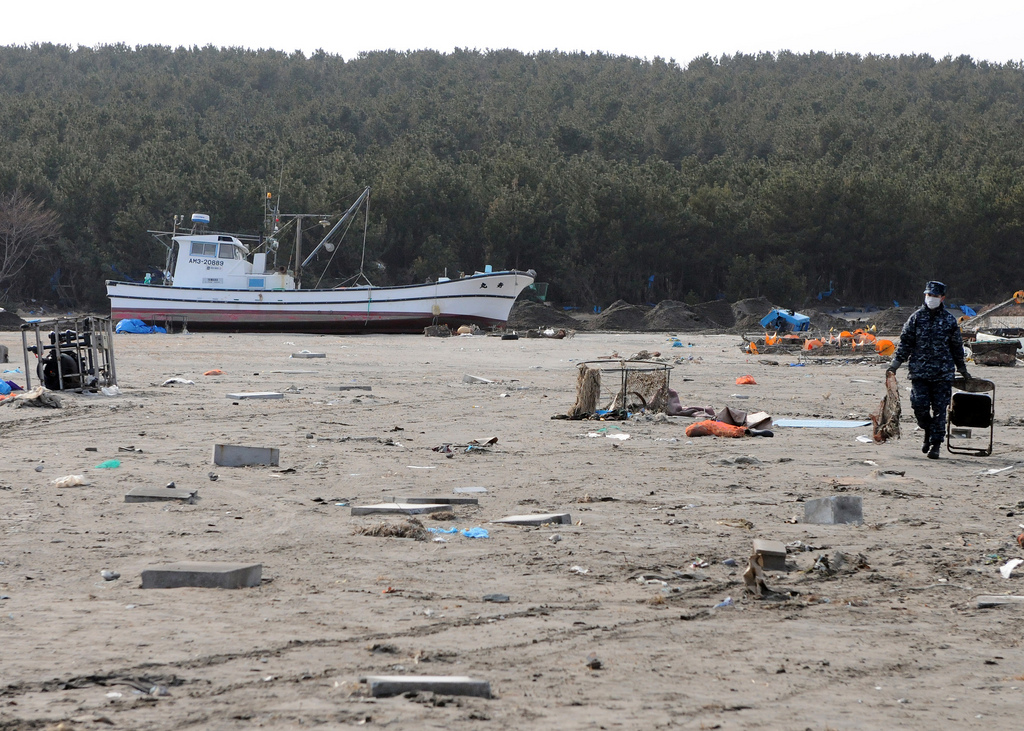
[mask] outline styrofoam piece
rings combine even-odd
[[[279,392],[241,392],[226,394],[226,397],[233,400],[258,399],[280,399],[284,398],[284,394]]]

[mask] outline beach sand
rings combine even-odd
[[[115,337],[119,396],[65,394],[64,410],[0,407],[5,458],[0,477],[0,729],[223,729],[369,726],[399,728],[671,728],[774,729],[1010,728],[1019,724],[1024,667],[1022,606],[978,609],[977,594],[1024,594],[1024,569],[1004,580],[998,566],[1024,553],[1014,542],[1024,511],[1017,470],[979,474],[1021,462],[1021,369],[973,367],[974,374],[996,382],[995,453],[990,457],[923,458],[901,370],[904,439],[883,445],[856,441],[871,428],[775,429],[775,438],[685,438],[686,418],[605,422],[551,420],[574,403],[577,362],[656,349],[676,360],[670,379],[685,404],[767,411],[776,418],[864,418],[883,397],[884,365],[836,358],[795,367],[798,356],[745,356],[738,335],[680,334],[685,347],[671,348],[665,333],[580,333],[566,340],[461,337],[190,334]],[[477,506],[455,506],[453,520],[420,516],[425,527],[486,528],[489,539],[449,535],[441,542],[356,535],[356,530],[403,517],[351,515],[349,506],[441,495],[470,486],[485,487]],[[262,563],[263,584],[247,589],[141,589],[142,570],[175,560]],[[491,682],[492,699],[420,694],[372,699],[359,679],[369,675],[463,675]],[[745,594],[741,571],[757,538],[813,547],[789,555],[790,572],[767,572],[768,600]],[[833,495],[862,496],[864,525],[804,524],[804,500]],[[214,443],[280,448],[280,466],[231,468],[211,464]],[[125,493],[138,486],[164,487],[198,489],[197,504],[124,503]],[[508,514],[569,512],[573,524],[527,528],[489,523]],[[442,455],[432,447],[494,437],[490,449]],[[231,401],[226,393],[290,389],[283,399]],[[13,367],[23,367],[20,334],[5,332]],[[54,479],[83,474],[87,486],[56,488]],[[827,556],[835,573],[811,570],[820,556]],[[302,350],[325,353],[325,359],[289,359]],[[371,392],[330,390],[343,385],[371,385]],[[170,377],[193,380],[195,385],[160,386]],[[488,384],[463,383],[465,373],[493,380]],[[737,387],[735,379],[749,373],[758,385]],[[487,594],[507,594],[508,603],[483,602]],[[94,468],[110,458],[121,461],[117,469]],[[754,464],[719,462],[753,456]]]

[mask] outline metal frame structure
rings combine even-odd
[[[26,389],[32,389],[32,373],[35,369],[41,383],[51,390],[95,391],[102,387],[112,386],[117,384],[113,342],[114,334],[111,319],[105,317],[85,316],[29,322],[21,326],[25,369]],[[31,368],[29,354],[37,356],[36,369]],[[29,345],[29,332],[33,332],[35,344]]]
[[[967,454],[975,456],[988,456],[992,454],[994,441],[995,385],[993,381],[976,378],[956,378],[953,382],[954,389],[947,414],[946,437],[946,445],[948,452],[956,454]],[[989,432],[989,440],[987,448],[970,447],[958,445],[952,431],[954,427],[988,428]]]
[[[617,361],[601,360],[582,361],[579,365],[583,365],[603,373],[619,371],[620,375],[619,392],[612,398],[612,403],[620,402],[623,406],[623,411],[627,411],[627,398],[630,394],[626,391],[629,373],[655,372],[662,370],[665,374],[665,385],[666,389],[670,388],[670,372],[674,369],[672,365],[655,361],[637,360],[621,360]],[[635,391],[631,395],[638,397],[645,409],[648,405],[643,396]]]

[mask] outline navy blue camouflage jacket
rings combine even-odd
[[[923,305],[909,317],[902,330],[898,347],[890,364],[889,369],[896,369],[904,362],[909,360],[909,379],[952,380],[956,371],[965,372],[964,350],[960,329],[955,317],[942,307],[931,310]]]

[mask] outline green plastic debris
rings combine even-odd
[[[95,466],[95,469],[112,469],[119,468],[121,464],[119,460],[115,460],[107,460]]]

